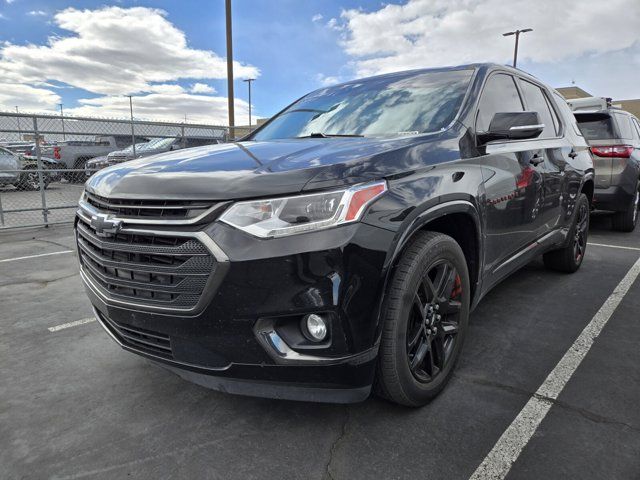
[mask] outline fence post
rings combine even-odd
[[[2,205],[2,196],[0,192],[0,226],[4,226],[5,222],[4,219],[4,213]]]
[[[181,126],[181,144],[182,148],[186,148],[185,129],[185,127],[183,123]]]
[[[41,158],[40,136],[39,135],[37,122],[37,118],[34,114],[33,119],[33,125],[35,137],[35,143],[37,162],[37,167],[39,183],[39,187],[41,195],[42,212],[44,221],[45,227],[48,227],[48,214],[46,202],[45,187],[44,177],[43,172],[43,166]]]

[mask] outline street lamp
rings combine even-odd
[[[230,136],[235,140],[235,128],[234,96],[233,73],[233,60],[232,37],[232,13],[231,0],[225,0],[226,34],[227,60],[227,79],[228,101],[228,108],[229,130]]]
[[[525,28],[527,29],[523,29],[509,32],[503,34],[504,37],[508,36],[515,35],[515,47],[514,52],[513,67],[515,68],[517,64],[517,60],[519,41],[519,37],[521,33],[525,33],[533,31],[533,29],[529,28]]]
[[[242,81],[248,83],[248,92],[249,112],[249,127],[250,131],[252,131],[251,126],[252,126],[251,105],[251,85],[254,80],[256,79],[252,78],[247,78]]]
[[[127,95],[125,96],[129,98],[130,108],[130,120],[131,124],[132,144],[132,151],[134,159],[136,156],[135,138],[134,127],[133,111],[132,102],[132,97],[131,95]]]
[[[17,118],[18,134],[19,135],[18,140],[21,141],[22,139],[21,127],[20,122],[20,117],[18,116]],[[20,114],[19,113],[19,109],[18,106],[15,106],[16,113]]]
[[[63,104],[61,103],[59,104],[58,104],[60,108],[61,119],[62,125],[62,129],[63,141],[66,140],[64,123],[63,108]]]

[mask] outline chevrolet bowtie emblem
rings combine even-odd
[[[122,220],[113,219],[110,215],[106,214],[98,214],[92,215],[90,223],[91,226],[95,231],[98,236],[105,237],[109,237],[115,235],[120,229],[122,225]]]

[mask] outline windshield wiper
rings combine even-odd
[[[364,135],[356,134],[330,134],[319,132],[315,132],[305,136],[294,137],[297,138],[320,138],[341,137],[364,137]]]

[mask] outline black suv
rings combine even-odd
[[[106,168],[89,179],[78,210],[76,226],[81,273],[99,322],[113,339],[125,349],[153,360],[186,379],[225,392],[289,399],[337,402],[362,401],[374,386],[386,398],[405,405],[422,405],[435,396],[450,378],[467,332],[469,312],[494,285],[541,253],[547,266],[566,272],[576,271],[584,258],[594,185],[591,155],[568,106],[558,94],[522,71],[496,65],[483,64],[382,75],[317,90],[298,100],[241,142],[175,151]]]

